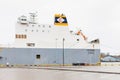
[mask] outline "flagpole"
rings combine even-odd
[[[64,43],[65,39],[63,37],[63,67],[64,65]]]

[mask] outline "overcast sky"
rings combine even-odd
[[[28,13],[37,11],[39,16],[39,23],[42,23],[53,24],[54,18],[53,18],[55,13],[63,13],[67,16],[69,23],[70,30],[71,29],[75,29],[76,27],[80,27],[80,28],[83,32],[88,38],[88,40],[93,40],[91,39],[99,38],[100,40],[101,46],[100,44],[101,50],[101,52],[108,52],[112,54],[120,54],[120,0],[0,0],[0,44],[6,43],[6,44],[10,43],[14,41],[15,24],[16,22],[18,17],[24,14],[27,15]]]

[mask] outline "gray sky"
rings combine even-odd
[[[76,27],[80,27],[85,35],[88,37],[88,40],[91,40],[95,38],[99,38],[101,43],[101,52],[109,52],[112,54],[120,54],[120,29],[120,0],[49,0],[51,1],[45,0],[0,0],[0,40],[0,44],[5,43],[7,44],[13,42],[15,29],[15,24],[17,20],[17,16],[18,17],[24,14],[26,15],[30,12],[33,12],[38,11],[39,19],[39,23],[44,23],[53,24],[54,18],[53,18],[55,13],[63,13],[67,16],[69,23],[70,30],[71,29],[76,29]]]

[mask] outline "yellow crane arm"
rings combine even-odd
[[[84,40],[87,40],[87,38],[80,30],[79,32],[78,30],[77,35],[81,35],[82,36]]]

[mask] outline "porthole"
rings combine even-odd
[[[27,29],[25,29],[25,32],[27,32]]]
[[[51,28],[50,24],[49,27],[50,28]]]
[[[79,39],[76,40],[79,41]]]
[[[38,32],[38,30],[35,31]]]
[[[40,59],[41,55],[40,57],[40,54],[37,54],[36,57],[36,59]]]
[[[34,30],[31,30],[32,33]]]
[[[34,27],[34,25],[31,26]]]
[[[44,30],[41,31],[44,32]]]
[[[43,25],[43,29],[45,26],[46,25]]]

